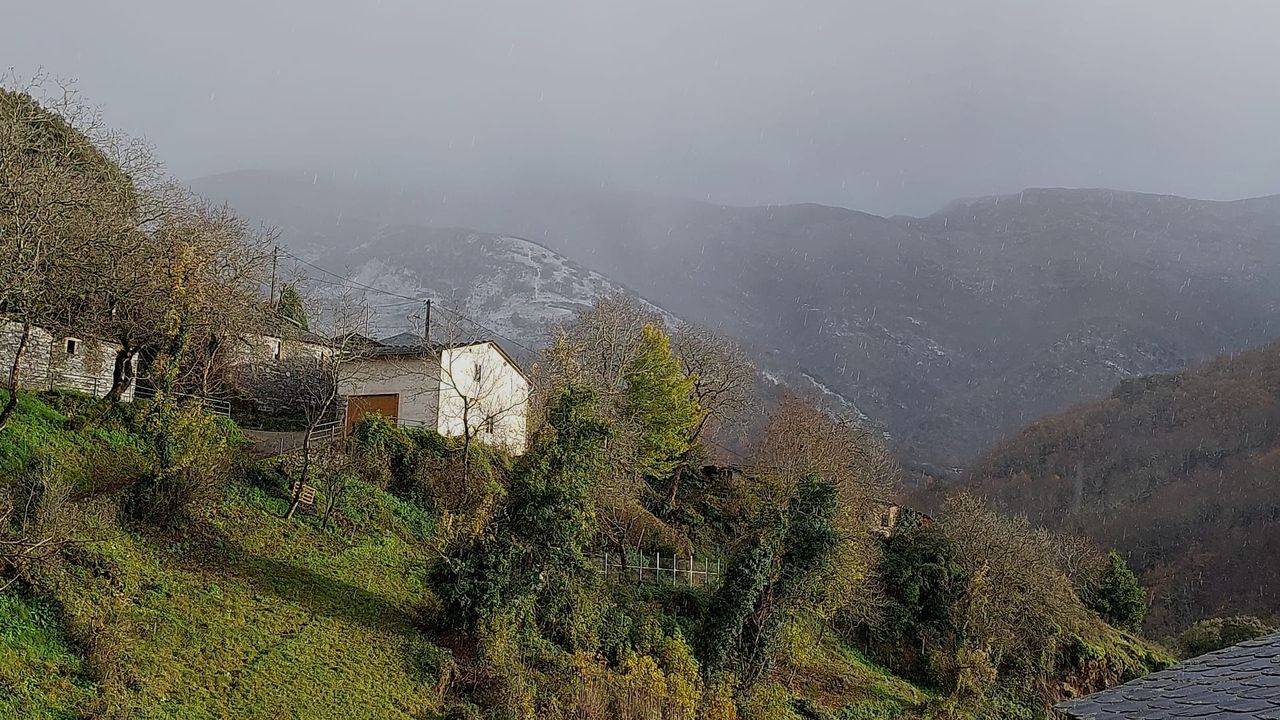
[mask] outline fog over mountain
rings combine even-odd
[[[1235,202],[1218,202],[1105,190],[1034,189],[1010,195],[959,201],[925,217],[883,217],[841,208],[813,205],[734,207],[632,194],[525,189],[509,196],[460,194],[448,202],[403,191],[368,192],[308,175],[242,172],[201,179],[196,188],[283,229],[283,240],[322,266],[412,296],[455,297],[460,305],[533,344],[546,320],[622,285],[680,317],[720,328],[743,341],[773,376],[855,408],[883,426],[910,457],[943,465],[967,462],[981,448],[1043,415],[1104,394],[1123,377],[1180,369],[1190,362],[1262,342],[1276,335],[1280,290],[1272,280],[1280,269],[1280,196]],[[558,278],[551,293],[533,289],[542,277]],[[429,226],[468,226],[476,231],[430,231]],[[489,238],[476,233],[505,233],[534,241]]]
[[[1037,186],[1108,187],[1228,200],[1280,191],[1280,96],[1274,92],[1280,5],[1267,0],[1221,3],[1174,0],[1043,2],[1004,0],[866,2],[754,0],[547,2],[289,1],[198,4],[156,0],[117,3],[0,2],[0,66],[76,78],[86,99],[104,105],[111,124],[154,140],[175,175],[188,178],[245,168],[300,169],[349,181],[372,177],[414,188],[435,184],[498,188],[581,184],[744,205],[814,202],[886,213],[926,214],[958,197],[1006,193]]]
[[[721,327],[750,344],[769,372],[846,401],[880,422],[915,456],[946,464],[961,462],[1024,421],[1095,395],[1129,374],[1178,369],[1190,361],[1257,343],[1274,331],[1275,201],[1228,202],[1280,193],[1280,98],[1273,91],[1280,4],[1258,0],[1222,4],[1175,1],[809,3],[757,2],[544,3],[288,2],[195,6],[140,0],[78,9],[30,3],[8,9],[0,33],[12,76],[69,76],[111,124],[154,141],[173,173],[255,218],[283,226],[286,243],[318,264],[395,287],[404,295],[448,298],[526,343],[597,295],[623,286],[680,316]],[[1118,188],[1111,190],[1021,190],[1035,187]]]

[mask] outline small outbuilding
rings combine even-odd
[[[405,333],[362,345],[342,361],[338,391],[345,398],[348,433],[365,415],[377,412],[401,425],[428,428],[450,437],[468,436],[517,454],[526,450],[530,381],[514,358],[495,341],[487,340],[443,344],[423,342],[420,336]]]
[[[112,386],[115,359],[120,345],[89,336],[70,336],[38,326],[31,325],[19,365],[19,385],[30,390],[74,390],[98,397],[106,396]],[[22,338],[22,323],[0,317],[0,372],[6,381]],[[124,401],[132,400],[134,388],[131,383],[121,396]],[[130,377],[136,375],[136,358],[129,360],[135,364]]]

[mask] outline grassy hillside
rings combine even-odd
[[[191,531],[172,536],[143,526],[123,526],[108,514],[85,513],[78,535],[92,539],[65,548],[59,561],[35,569],[39,590],[21,584],[0,595],[0,717],[79,717],[90,711],[144,718],[275,718],[432,717],[440,702],[436,681],[428,672],[431,649],[417,628],[423,605],[430,598],[421,581],[432,523],[417,507],[363,485],[348,492],[336,527],[322,531],[314,517],[285,523],[283,495],[236,482]],[[6,461],[41,452],[35,441],[88,451],[112,440],[112,434],[65,432],[66,418],[49,404],[24,396],[14,433],[7,433]]]
[[[0,592],[0,719],[15,718],[400,718],[477,718],[465,678],[488,651],[441,624],[441,605],[427,575],[450,525],[423,504],[352,479],[327,528],[311,511],[285,521],[287,480],[271,462],[244,467],[182,529],[170,529],[120,511],[128,492],[102,479],[109,468],[135,461],[144,443],[127,416],[84,422],[89,405],[73,397],[24,397],[4,450],[16,469],[4,471],[6,485],[22,481],[52,448],[82,470],[76,477],[74,543],[26,570],[23,580]],[[936,690],[896,674],[853,647],[848,635],[815,615],[786,627],[778,663],[767,681],[737,697],[737,714],[717,715],[714,685],[698,700],[696,718],[822,719],[1038,717],[1032,706],[1002,696]],[[674,696],[697,668],[682,637],[693,638],[707,600],[704,591],[622,582],[599,588],[609,600],[609,647],[633,647],[603,671],[600,658],[574,657],[584,692],[622,693],[624,697]],[[1166,661],[1148,645],[1095,620],[1081,626],[1082,635],[1055,652],[1061,686],[1047,690],[1054,696],[1071,694],[1135,676]],[[573,679],[547,677],[554,687],[573,687]]]
[[[191,530],[175,535],[88,512],[79,534],[93,540],[65,548],[59,561],[37,570],[38,586],[19,584],[0,594],[0,718],[74,718],[95,713],[108,717],[155,718],[437,718],[444,712],[439,649],[428,640],[426,629],[434,601],[423,575],[433,555],[435,523],[419,506],[357,481],[347,491],[328,530],[312,515],[285,522],[286,502],[279,477],[260,472],[257,485],[236,481]],[[792,677],[793,690],[820,698],[824,706],[850,709],[851,717],[891,717],[926,700],[926,693],[863,660],[829,636],[806,658],[806,671]],[[35,458],[48,443],[88,454],[132,439],[121,430],[70,431],[66,416],[40,398],[23,397],[13,434],[6,434],[5,461]]]
[[[1180,374],[1139,378],[1122,382],[1108,398],[1035,423],[988,454],[973,472],[973,487],[994,500],[1000,508],[1028,513],[1029,518],[1054,529],[1087,535],[1101,544],[1121,549],[1153,595],[1147,629],[1157,632],[1175,631],[1202,617],[1232,613],[1273,614],[1277,609],[1275,598],[1280,591],[1280,346],[1224,357]]]

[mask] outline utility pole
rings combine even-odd
[[[279,245],[273,246],[273,257],[269,305],[274,309],[276,308],[276,290],[277,274],[279,255]]]
[[[423,338],[423,342],[424,346],[429,344],[429,336],[431,325],[431,315],[432,299],[425,299],[425,318]]]

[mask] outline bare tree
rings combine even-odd
[[[788,393],[770,414],[764,436],[755,453],[755,466],[760,476],[771,481],[774,492],[789,495],[799,479],[808,474],[816,474],[834,483],[839,491],[842,505],[860,512],[878,512],[878,502],[893,495],[900,480],[901,469],[892,453],[881,439],[855,419],[829,411],[811,399]]]
[[[315,474],[323,494],[324,506],[322,517],[322,527],[329,527],[333,514],[346,491],[348,482],[354,470],[351,455],[337,443],[330,443],[319,449],[313,460],[316,466]]]
[[[682,477],[692,453],[704,438],[742,429],[759,407],[755,390],[758,373],[739,344],[712,329],[684,322],[672,334],[673,349],[680,360],[684,373],[693,379],[692,396],[702,411],[691,433],[690,447],[673,474],[666,499],[667,505],[675,505]]]
[[[305,424],[301,452],[302,461],[298,483],[292,492],[286,519],[291,519],[301,503],[303,488],[311,479],[313,452],[317,442],[335,442],[343,436],[341,425],[343,413],[341,389],[355,371],[366,347],[354,330],[366,315],[366,307],[349,293],[345,293],[321,310],[321,325],[332,331],[333,341],[328,354],[319,357],[307,356],[285,360],[275,368],[281,381],[273,384],[277,391],[300,409],[305,419]],[[321,438],[318,431],[324,423],[335,423],[329,436]]]
[[[422,335],[419,371],[425,380],[421,384],[424,393],[436,393],[437,426],[444,435],[462,438],[462,482],[470,482],[472,448],[477,441],[515,451],[522,451],[527,441],[530,392],[528,381],[522,375],[508,371],[507,358],[493,341],[471,335],[475,330],[461,313],[441,308],[447,316],[430,327],[430,338],[424,325]]]
[[[92,317],[104,319],[100,329],[119,344],[109,401],[118,401],[132,380],[130,373],[135,355],[146,350],[153,356],[152,381],[165,390],[186,386],[207,392],[225,339],[263,325],[266,316],[259,296],[266,277],[268,234],[254,231],[228,208],[177,190],[165,190],[155,204],[160,207],[154,228],[132,234],[123,247],[99,249],[90,259],[92,268],[98,268],[91,283]]]
[[[560,392],[571,384],[591,390],[608,405],[625,392],[627,371],[642,348],[642,336],[645,325],[663,326],[662,318],[653,310],[621,294],[601,298],[589,309],[579,313],[570,321],[552,328],[552,341],[542,354],[535,376],[541,404],[559,396]]]
[[[64,327],[82,314],[82,284],[77,282],[74,264],[96,245],[110,245],[134,229],[140,217],[136,181],[146,175],[148,156],[137,143],[107,129],[100,114],[83,104],[72,87],[39,76],[25,84],[8,75],[0,78],[0,238],[0,312],[18,319],[22,328],[7,375],[9,398],[0,415],[1,428],[14,409],[23,358],[34,325]]]

